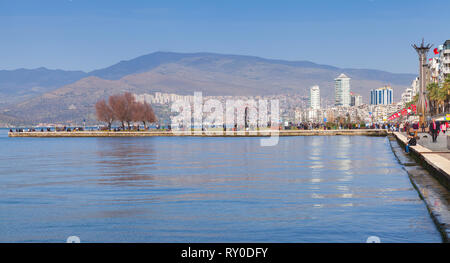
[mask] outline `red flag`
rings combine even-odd
[[[434,50],[434,54],[439,54],[438,48],[435,48]]]

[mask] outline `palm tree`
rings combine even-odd
[[[427,85],[427,89],[428,97],[430,101],[430,110],[431,112],[434,111],[436,115],[439,114],[439,107],[442,101],[443,96],[443,92],[442,91],[439,87],[437,83],[431,83]]]
[[[444,82],[442,86],[443,92],[444,93],[446,94],[446,98],[444,104],[444,112],[445,110],[445,106],[449,104],[450,96],[450,76],[447,76],[447,77]]]

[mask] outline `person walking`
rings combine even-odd
[[[432,136],[432,142],[436,142],[437,140],[438,130],[439,132],[440,127],[439,123],[433,118],[429,126],[429,129]]]
[[[425,133],[425,124],[423,121],[421,125],[422,133]]]

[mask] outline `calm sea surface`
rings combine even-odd
[[[409,181],[408,176],[391,151],[388,139],[381,137],[282,137],[276,147],[260,147],[258,138],[81,138],[7,138],[7,130],[0,130],[0,242],[64,242],[68,236],[78,235],[82,242],[364,242],[371,235],[379,236],[382,242],[441,242],[441,238],[423,203]]]

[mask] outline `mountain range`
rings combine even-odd
[[[32,69],[0,70],[0,124],[25,125],[43,123],[80,122],[84,119],[95,122],[94,104],[98,100],[113,94],[128,91],[138,94],[157,92],[174,93],[182,95],[192,95],[194,91],[202,91],[204,96],[215,95],[256,95],[301,94],[307,96],[311,85],[319,85],[324,98],[332,99],[334,95],[334,80],[339,74],[344,73],[351,78],[351,90],[362,95],[367,103],[370,90],[390,84],[394,90],[394,98],[398,99],[403,91],[417,75],[411,74],[400,74],[368,69],[348,69],[318,64],[307,61],[292,61],[269,59],[251,56],[218,54],[212,53],[190,53],[156,52],[129,60],[120,62],[109,67],[89,72],[77,71],[52,70],[44,68]]]

